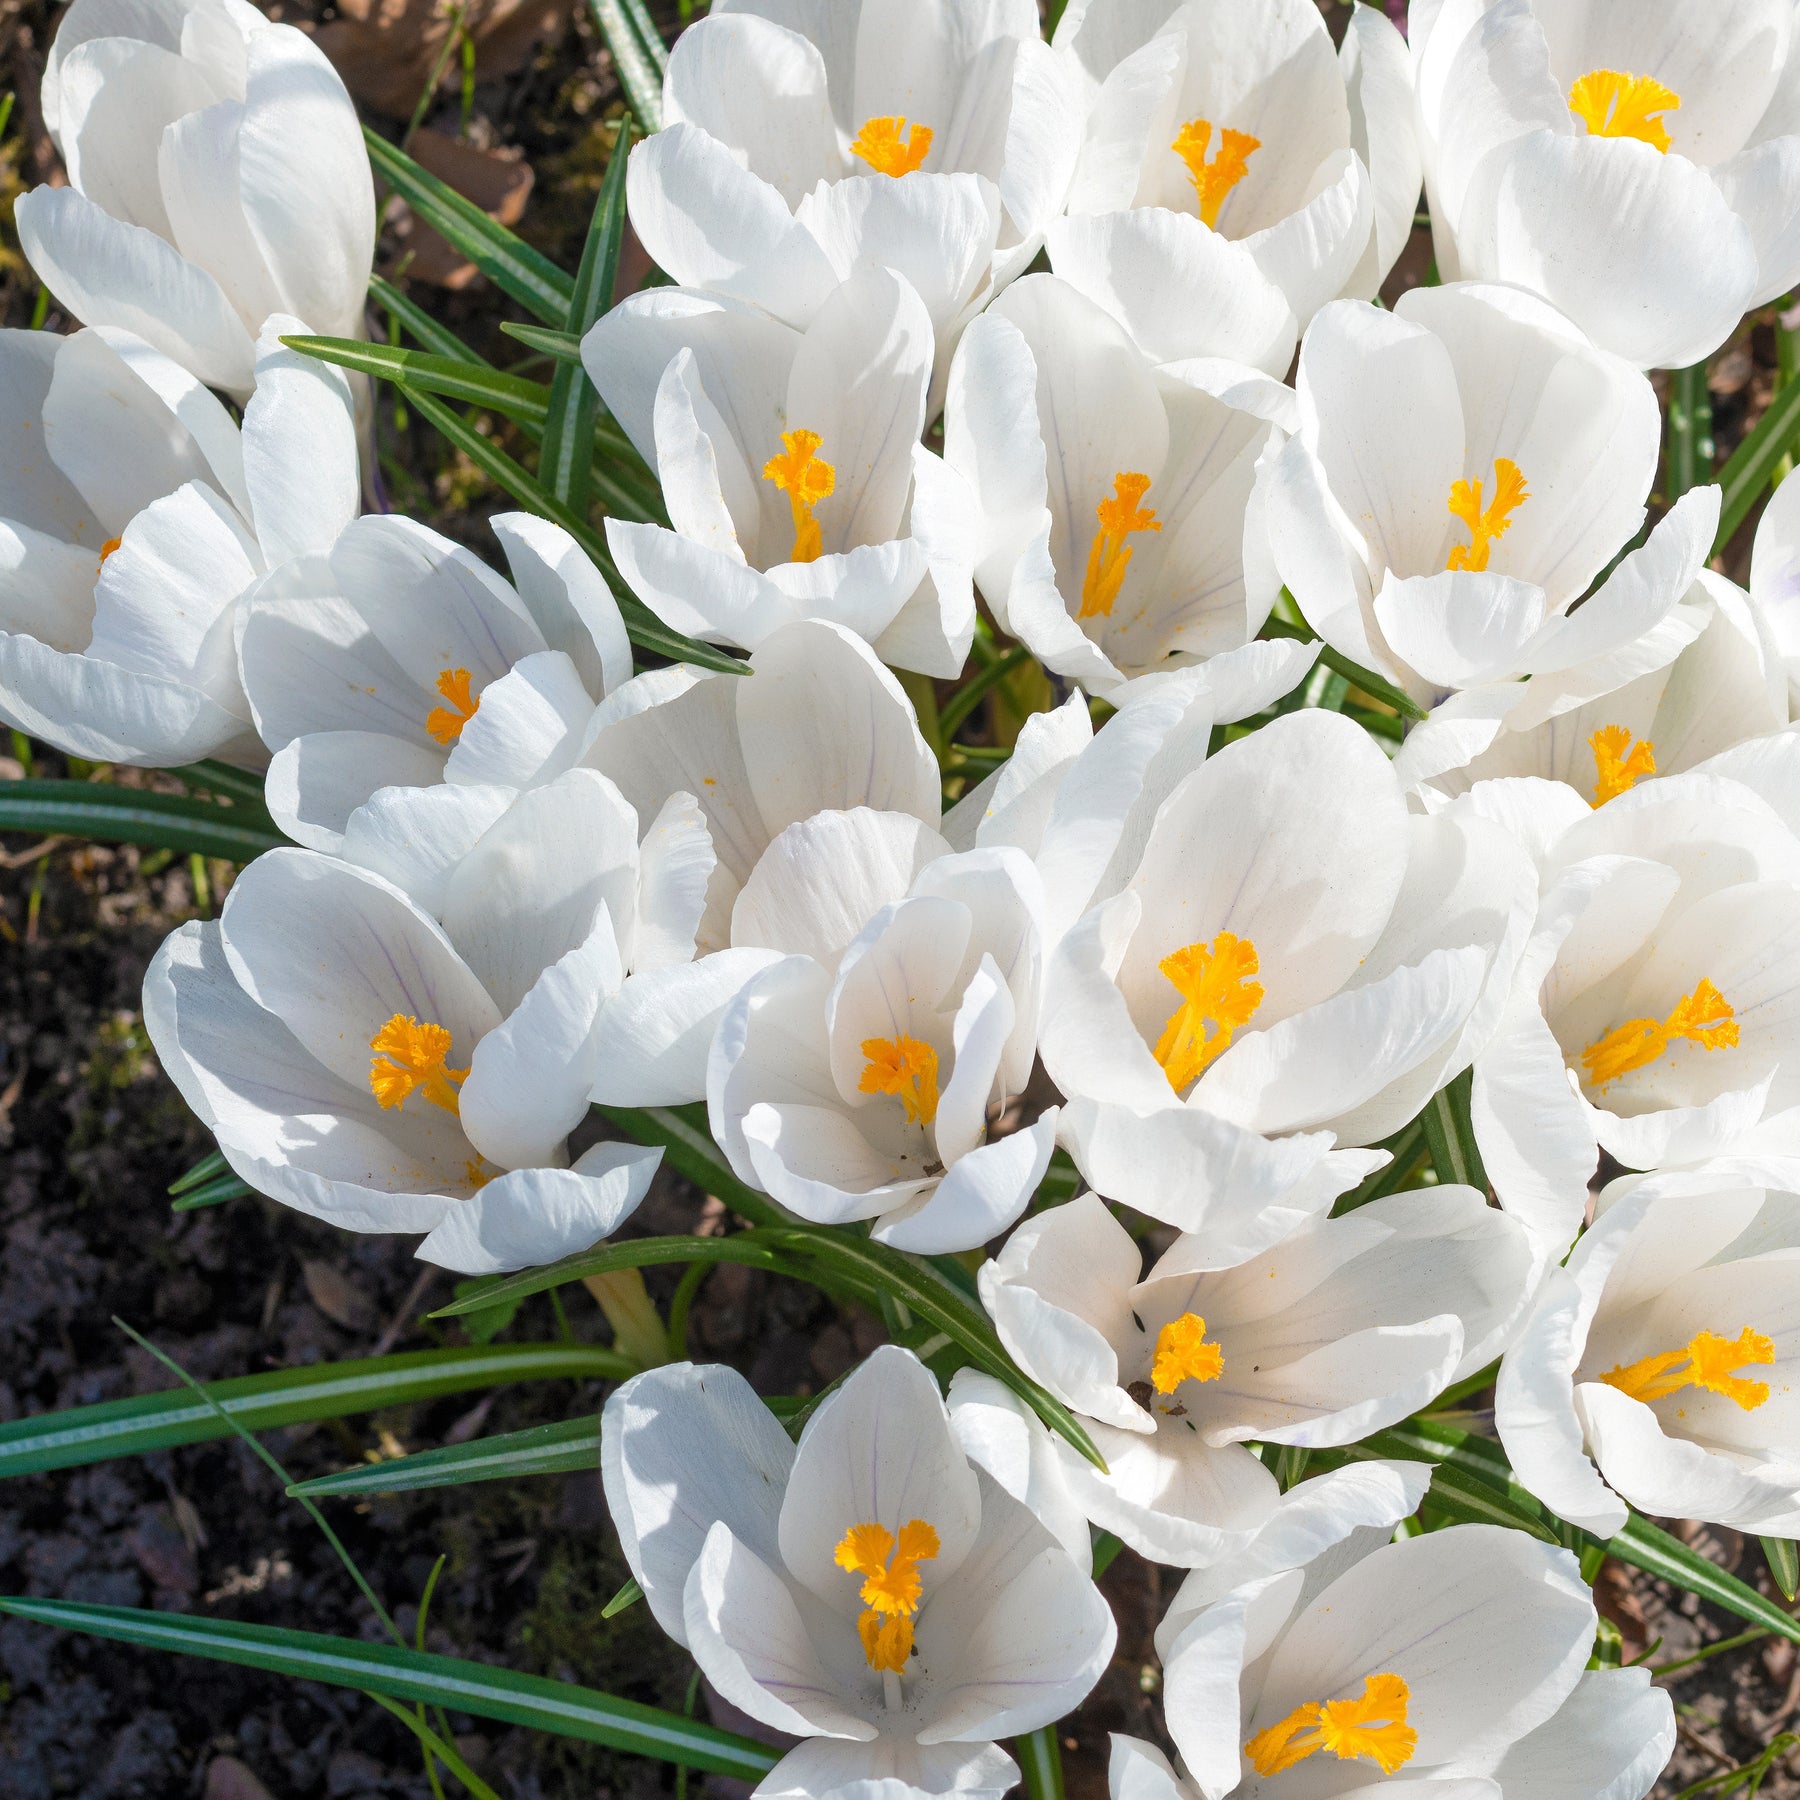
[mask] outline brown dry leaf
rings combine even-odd
[[[316,29],[315,40],[338,70],[354,97],[369,109],[399,120],[409,119],[423,92],[452,27],[456,8],[442,0],[339,0],[338,17]],[[569,0],[464,0],[460,10],[475,51],[475,79],[484,83],[507,77],[523,67],[541,44],[559,36],[569,16]],[[453,52],[446,62],[438,87],[451,89],[461,80],[460,55]]]
[[[534,181],[532,167],[515,152],[487,151],[427,128],[414,133],[407,149],[418,163],[509,229],[516,226],[522,215]],[[454,290],[463,288],[476,278],[477,270],[435,230],[415,219],[402,203],[395,201],[388,221],[401,240],[406,275]]]
[[[268,1790],[246,1764],[231,1756],[220,1756],[213,1759],[208,1768],[203,1800],[272,1800]]]
[[[348,1330],[364,1330],[374,1321],[375,1309],[368,1296],[337,1268],[321,1259],[308,1259],[301,1264],[304,1280],[312,1303],[328,1318]]]

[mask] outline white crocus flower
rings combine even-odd
[[[1336,713],[1311,709],[1282,716],[1184,774],[1163,770],[1155,785],[1168,795],[1125,857],[1116,855],[1097,902],[1063,937],[1047,976],[1041,1056],[1065,1096],[1061,1133],[1083,1173],[1099,1193],[1253,1255],[1383,1162],[1382,1153],[1332,1151],[1333,1144],[1371,1144],[1405,1124],[1483,1045],[1498,1016],[1536,899],[1529,859],[1500,826],[1454,814],[1410,818],[1390,762],[1367,734]]]
[[[254,385],[258,337],[270,313],[292,314],[314,332],[359,336],[375,237],[374,187],[354,107],[336,71],[302,30],[270,21],[246,0],[76,0],[62,17],[46,63],[42,89],[43,118],[64,159],[69,186],[36,188],[18,200],[14,217],[24,253],[57,300],[86,325],[128,329],[210,386],[241,396]]]
[[[325,548],[355,516],[359,503],[356,442],[349,393],[341,372],[284,350],[276,336],[295,322],[274,318],[257,348],[258,387],[239,425],[195,377],[126,332],[92,328],[67,337],[23,330],[0,333],[0,384],[10,461],[0,526],[0,718],[75,755],[101,761],[173,767],[216,754],[251,768],[263,763],[232,646],[241,598],[266,572]]]
[[[1221,354],[1281,375],[1299,334],[1320,306],[1343,295],[1372,300],[1411,232],[1422,179],[1409,60],[1401,35],[1376,7],[1353,7],[1340,54],[1312,0],[1073,0],[1058,26],[1055,45],[1079,64],[1094,92],[1087,130],[1065,217],[1049,229],[1053,269],[1119,318],[1157,362]]]
[[[631,1145],[598,1144],[569,1167],[565,1139],[587,1113],[598,1014],[620,980],[619,952],[601,881],[578,893],[493,879],[524,862],[543,872],[556,850],[515,833],[484,866],[478,859],[446,909],[460,944],[394,885],[338,859],[300,848],[271,851],[240,873],[216,922],[186,924],[166,941],[145,978],[145,1022],[164,1068],[213,1134],[231,1167],[260,1193],[352,1231],[428,1231],[420,1256],[466,1273],[485,1273],[548,1262],[606,1236],[641,1200],[659,1156]]]
[[[1052,670],[1107,698],[1132,677],[1178,667],[1249,642],[1265,619],[1277,585],[1260,566],[1263,553],[1251,506],[1257,463],[1293,422],[1293,394],[1256,370],[1211,359],[1155,366],[1106,312],[1057,277],[1039,275],[1016,283],[968,329],[952,366],[945,422],[945,460],[972,488],[977,509],[976,580],[1000,623]]]
[[[1787,0],[1680,0],[1654,7],[1595,0],[1411,0],[1409,19],[1429,203],[1441,275],[1503,281],[1540,293],[1599,342],[1642,367],[1680,367],[1702,360],[1730,334],[1744,312],[1783,294],[1800,274],[1800,90],[1795,79],[1795,14]]]
[[[727,1367],[678,1364],[634,1377],[608,1398],[601,1426],[603,1488],[629,1564],[659,1625],[694,1657],[715,1691],[762,1724],[803,1739],[755,1789],[760,1799],[865,1793],[995,1800],[1020,1779],[1015,1761],[994,1742],[1052,1723],[1081,1703],[1108,1664],[1117,1632],[1097,1589],[1039,1520],[959,1448],[934,1380],[910,1352],[884,1345],[821,1403],[795,1445],[742,1377]]]
[[[1524,1231],[1469,1188],[1448,1186],[1376,1200],[1342,1219],[1313,1219],[1260,1255],[1241,1260],[1201,1235],[1181,1237],[1144,1275],[1137,1244],[1095,1195],[1034,1215],[980,1271],[981,1295],[1013,1360],[1081,1416],[1109,1471],[1065,1457],[1065,1479],[1091,1519],[1155,1561],[1198,1567],[1215,1562],[1289,1503],[1248,1441],[1326,1448],[1353,1442],[1417,1411],[1454,1380],[1491,1360],[1528,1299],[1533,1256]]]
[[[1149,1743],[1117,1736],[1111,1770],[1112,1800],[1371,1800],[1380,1793],[1439,1800],[1644,1800],[1668,1760],[1676,1737],[1671,1701],[1644,1669],[1586,1670],[1598,1617],[1571,1555],[1510,1530],[1469,1524],[1389,1543],[1392,1527],[1417,1498],[1360,1491],[1285,1564],[1258,1543],[1223,1566],[1191,1575],[1157,1633],[1167,1725],[1182,1758],[1179,1772]]]
[[[1800,739],[1784,733],[1727,751],[1701,768],[1636,786],[1598,808],[1564,783],[1522,778],[1479,783],[1439,817],[1467,812],[1504,824],[1534,854],[1541,886],[1536,918],[1497,1032],[1476,1057],[1471,1111],[1475,1134],[1497,1195],[1534,1233],[1548,1258],[1560,1260],[1581,1225],[1587,1182],[1601,1147],[1631,1170],[1689,1165],[1733,1151],[1793,1155],[1792,1111],[1800,1101],[1800,849],[1792,817]]]
[[[901,686],[862,639],[828,622],[804,622],[779,628],[752,656],[744,677],[682,669],[649,671],[615,692],[596,714],[583,762],[610,777],[642,821],[656,819],[676,794],[696,801],[713,857],[690,960],[668,957],[659,968],[638,967],[602,1021],[601,1077],[594,1099],[629,1106],[681,1104],[706,1097],[708,1049],[722,1010],[752,976],[792,953],[830,966],[881,907],[904,897],[916,874],[949,848],[937,831],[941,804],[938,766]]]
[[[1746,594],[1724,577],[1703,568],[1684,601],[1636,641],[1565,671],[1465,690],[1448,698],[1410,732],[1395,764],[1404,785],[1415,785],[1428,806],[1486,779],[1527,775],[1565,782],[1597,807],[1646,780],[1703,766],[1720,753],[1781,730],[1789,724],[1788,674]]]
[[[1718,521],[1718,490],[1689,493],[1577,611],[1570,610],[1641,527],[1659,455],[1660,417],[1652,385],[1631,365],[1595,347],[1538,298],[1490,284],[1411,289],[1390,312],[1348,301],[1326,308],[1308,331],[1298,363],[1299,429],[1258,482],[1274,563],[1310,624],[1333,647],[1433,706],[1449,692],[1525,675],[1560,674],[1620,657],[1677,607],[1706,561]]]
[[[1795,1196],[1742,1185],[1727,1170],[1615,1180],[1600,1198],[1600,1216],[1562,1268],[1551,1270],[1525,1327],[1501,1364],[1494,1419],[1519,1480],[1559,1515],[1604,1539],[1624,1527],[1629,1507],[1781,1537],[1800,1535],[1800,1206]]]
[[[769,0],[734,0],[680,34],[663,86],[666,127],[633,150],[627,189],[632,223],[652,258],[683,287],[735,298],[800,327],[858,267],[883,266],[903,275],[923,298],[943,358],[964,320],[1029,263],[1062,204],[1079,142],[1080,101],[1074,72],[1042,42],[1032,0],[931,0],[829,0],[796,6]]]
[[[247,597],[239,634],[239,663],[258,730],[273,756],[267,792],[271,812],[291,836],[313,848],[336,852],[353,811],[381,788],[449,783],[524,787],[552,778],[577,762],[598,701],[631,676],[630,646],[617,605],[594,564],[564,530],[529,514],[504,514],[490,521],[506,553],[513,581],[504,581],[462,547],[398,514],[360,518],[314,557],[296,561]]]
[[[1011,1135],[990,1139],[990,1126],[1028,1083],[1034,1059],[1045,942],[1041,886],[1034,866],[1018,850],[978,850],[932,860],[914,878],[905,897],[876,911],[846,948],[831,940],[775,963],[754,978],[723,1013],[711,1052],[706,1091],[712,1132],[739,1177],[805,1218],[829,1225],[870,1219],[874,1238],[925,1254],[972,1250],[1012,1226],[1045,1172],[1055,1142],[1056,1108]]]
[[[583,358],[602,397],[659,477],[673,529],[609,518],[607,540],[622,574],[644,603],[678,632],[756,650],[779,625],[803,618],[831,619],[871,642],[888,663],[947,678],[960,672],[974,631],[970,497],[940,459],[921,445],[934,352],[931,322],[910,284],[884,269],[864,269],[834,290],[802,331],[729,300],[655,290],[632,297],[602,317],[584,339]]]
[[[1783,481],[1769,500],[1759,520],[1754,538],[1749,593],[1761,627],[1768,635],[1782,663],[1790,690],[1790,707],[1800,712],[1800,484]]]

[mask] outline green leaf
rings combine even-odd
[[[178,1213],[195,1210],[252,1194],[256,1191],[234,1173],[228,1172],[208,1182],[203,1183],[183,1193],[172,1202],[171,1211]]]
[[[660,74],[666,73],[669,61],[668,51],[659,31],[649,12],[644,0],[623,0],[626,10],[636,29],[639,40]]]
[[[476,1298],[479,1303],[476,1309],[464,1315],[463,1329],[472,1342],[483,1344],[490,1342],[514,1320],[522,1303],[519,1299],[494,1301],[489,1292],[504,1278],[500,1276],[484,1276],[456,1283],[453,1290],[457,1299]]]
[[[194,1165],[165,1190],[171,1196],[178,1196],[196,1187],[210,1183],[229,1170],[222,1152],[215,1149]]]
[[[648,133],[662,129],[662,68],[620,0],[590,0],[590,8],[611,55],[631,108]]]
[[[1377,1433],[1351,1449],[1350,1454],[1359,1458],[1426,1460],[1435,1463],[1429,1496],[1460,1522],[1490,1524],[1521,1530],[1547,1543],[1562,1542],[1542,1505],[1512,1478],[1508,1466],[1479,1462],[1453,1451],[1446,1454],[1443,1445],[1419,1429],[1420,1421],[1414,1420],[1387,1431]]]
[[[601,1619],[609,1619],[616,1616],[643,1598],[643,1591],[635,1578],[629,1578],[601,1610]]]
[[[640,648],[710,670],[734,674],[748,673],[744,661],[668,629],[625,587],[600,538],[582,518],[548,492],[520,464],[441,401],[406,381],[398,380],[394,383],[412,406],[520,504],[564,527],[599,567],[614,592],[631,639]]]
[[[91,782],[66,780],[15,780],[0,782],[0,831],[79,836],[105,842],[132,843],[244,863],[289,841],[271,822],[244,805],[225,806],[199,797],[173,796]]]
[[[1604,1543],[1609,1554],[1718,1605],[1748,1621],[1800,1644],[1800,1622],[1747,1585],[1648,1521],[1634,1514],[1623,1530]]]
[[[170,772],[189,784],[256,809],[260,821],[266,815],[265,796],[265,779],[262,774],[244,770],[215,760],[206,760],[176,768]]]
[[[1321,651],[1320,659],[1326,666],[1344,677],[1353,687],[1391,707],[1405,718],[1417,721],[1426,717],[1426,711],[1401,689],[1382,677],[1343,656],[1327,644]],[[1311,629],[1272,614],[1263,624],[1261,636],[1311,641],[1317,636]]]
[[[1671,372],[1668,405],[1665,486],[1669,500],[1673,502],[1691,489],[1713,480],[1714,441],[1706,362]]]
[[[1721,519],[1712,554],[1721,552],[1765,492],[1770,488],[1782,461],[1800,446],[1800,381],[1790,381],[1780,388],[1753,430],[1748,433],[1716,476],[1722,491]]]
[[[1014,1748],[1023,1778],[1024,1790],[1029,1800],[1065,1800],[1065,1788],[1057,1726],[1053,1724],[1014,1739]]]
[[[750,1781],[758,1780],[780,1759],[777,1751],[683,1716],[585,1688],[460,1659],[318,1634],[180,1614],[52,1600],[0,1597],[0,1611],[36,1623],[82,1632],[143,1648],[197,1656],[519,1725]]]
[[[732,1212],[754,1224],[784,1224],[797,1222],[781,1205],[738,1180],[710,1135],[704,1103],[677,1108],[635,1109],[602,1105],[597,1110],[637,1143],[664,1147],[664,1163],[719,1200]]]
[[[434,228],[462,255],[510,297],[548,324],[562,325],[574,284],[566,273],[441,180],[433,176],[391,142],[365,127],[364,139],[376,174],[404,199],[417,217]]]
[[[584,514],[588,506],[599,397],[582,364],[558,360],[553,378],[539,466],[539,479],[563,503]],[[611,304],[626,223],[626,171],[632,138],[630,117],[621,120],[585,243],[565,324],[566,332],[578,341]]]
[[[343,1417],[527,1379],[623,1379],[637,1366],[609,1349],[561,1343],[425,1351],[283,1370],[207,1384],[207,1393],[247,1430],[258,1431],[307,1420]],[[199,1396],[183,1388],[29,1417],[0,1426],[0,1478],[33,1474],[224,1437],[230,1429]]]
[[[1764,1536],[1761,1540],[1770,1573],[1778,1588],[1790,1603],[1800,1596],[1800,1548],[1794,1540]]]
[[[369,293],[425,350],[446,358],[482,368],[492,367],[490,362],[413,302],[396,287],[377,275],[370,275]]]
[[[499,326],[502,332],[543,355],[580,365],[582,358],[580,338],[564,331],[503,320]]]
[[[578,1472],[599,1467],[599,1420],[597,1414],[580,1417],[351,1468],[292,1486],[287,1491],[294,1497],[396,1493],[536,1475]]]
[[[320,360],[392,382],[401,382],[462,402],[486,407],[502,413],[534,432],[543,432],[549,414],[551,390],[543,384],[444,355],[352,339],[299,335],[281,338],[284,345]]]
[[[1472,1070],[1465,1070],[1429,1101],[1419,1120],[1430,1149],[1432,1164],[1441,1182],[1466,1185],[1486,1194],[1488,1183],[1471,1122]]]

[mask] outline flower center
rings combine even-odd
[[[858,1619],[858,1632],[870,1669],[895,1673],[903,1672],[913,1647],[913,1621],[922,1601],[922,1581],[917,1568],[920,1562],[937,1558],[941,1544],[937,1532],[928,1522],[915,1518],[902,1525],[898,1539],[877,1522],[852,1525],[834,1550],[834,1561],[845,1570],[865,1577],[859,1594],[865,1609]]]
[[[789,497],[795,537],[790,560],[797,563],[816,561],[822,553],[822,531],[812,509],[835,490],[835,469],[816,455],[823,440],[817,432],[803,429],[782,433],[784,452],[767,460],[762,475]]]
[[[934,135],[931,127],[915,122],[907,136],[907,118],[900,116],[872,117],[865,121],[850,147],[851,154],[864,160],[875,172],[896,178],[918,170],[929,151]]]
[[[1777,1359],[1771,1338],[1746,1326],[1733,1341],[1703,1330],[1680,1349],[1649,1356],[1629,1365],[1617,1365],[1599,1378],[1634,1399],[1649,1403],[1691,1386],[1725,1396],[1747,1411],[1755,1410],[1770,1397],[1769,1384],[1732,1373],[1739,1365],[1770,1365]]]
[[[1259,971],[1259,957],[1253,942],[1222,931],[1209,944],[1195,943],[1173,952],[1158,963],[1159,970],[1175,987],[1183,999],[1168,1021],[1153,1052],[1177,1094],[1187,1087],[1229,1046],[1235,1030],[1248,1023],[1264,999],[1265,988],[1249,978]]]
[[[1633,787],[1640,778],[1657,775],[1653,741],[1645,739],[1633,743],[1631,731],[1625,726],[1613,724],[1601,727],[1590,736],[1589,743],[1595,757],[1597,777],[1593,806],[1597,809]]]
[[[1740,1032],[1732,1008],[1712,982],[1703,978],[1689,995],[1678,1002],[1665,1020],[1631,1019],[1603,1036],[1580,1053],[1589,1085],[1598,1088],[1653,1063],[1677,1039],[1687,1039],[1706,1051],[1738,1045]]]
[[[1249,156],[1262,146],[1259,138],[1227,127],[1221,131],[1218,151],[1209,163],[1207,157],[1214,130],[1213,122],[1199,117],[1183,123],[1171,148],[1186,166],[1195,187],[1202,221],[1209,227],[1215,227],[1225,199],[1247,172]]]
[[[860,1048],[867,1061],[858,1085],[860,1093],[895,1095],[902,1101],[907,1121],[916,1124],[932,1124],[939,1105],[937,1052],[929,1045],[904,1034],[895,1039],[872,1038],[861,1042]]]
[[[395,1013],[370,1041],[370,1048],[378,1053],[370,1065],[370,1086],[382,1109],[399,1108],[418,1089],[429,1101],[454,1114],[460,1111],[456,1087],[470,1072],[468,1068],[452,1069],[445,1067],[452,1045],[452,1033],[440,1025]]]
[[[1216,1379],[1224,1372],[1222,1346],[1205,1338],[1205,1320],[1197,1314],[1186,1312],[1162,1327],[1157,1337],[1151,1383],[1158,1394],[1172,1394],[1183,1380],[1209,1381]]]
[[[1253,1737],[1244,1747],[1259,1776],[1266,1778],[1285,1771],[1317,1752],[1328,1751],[1344,1761],[1366,1756],[1389,1776],[1410,1760],[1416,1747],[1417,1733],[1407,1725],[1408,1686],[1397,1674],[1384,1673],[1365,1677],[1362,1695],[1351,1699],[1303,1704],[1275,1725]]]
[[[1152,481],[1143,473],[1116,473],[1113,495],[1097,504],[1095,511],[1101,529],[1092,541],[1084,580],[1079,618],[1111,615],[1134,552],[1127,540],[1131,534],[1162,531],[1154,509],[1139,506]]]
[[[1530,497],[1521,470],[1508,458],[1497,458],[1495,464],[1495,496],[1492,505],[1483,510],[1483,482],[1459,480],[1452,484],[1447,509],[1470,530],[1472,542],[1467,546],[1453,546],[1445,569],[1478,572],[1487,570],[1491,543],[1510,528],[1513,512]]]
[[[1664,112],[1680,108],[1680,96],[1653,78],[1601,68],[1578,78],[1569,92],[1570,110],[1586,124],[1589,135],[1637,139],[1666,154],[1673,141],[1660,116]]]
[[[426,729],[439,744],[449,745],[457,741],[464,728],[479,708],[479,698],[471,694],[471,672],[461,667],[441,670],[435,683],[436,691],[450,704],[432,709],[426,720]]]

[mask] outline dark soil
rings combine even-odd
[[[211,1147],[149,1054],[138,1007],[142,970],[167,929],[216,909],[231,872],[164,855],[0,837],[0,1421],[167,1387],[168,1378],[112,1321],[123,1318],[201,1379],[462,1341],[422,1315],[450,1297],[451,1279],[414,1261],[410,1241],[348,1236],[256,1198],[174,1215],[165,1188]],[[412,1737],[365,1697],[210,1663],[176,1660],[10,1620],[0,1622],[0,1800],[333,1800],[430,1794]],[[231,1441],[0,1485],[0,1591],[191,1613],[377,1640],[381,1628],[319,1532],[245,1446]],[[324,1504],[351,1553],[409,1635],[434,1564],[444,1559],[426,1627],[428,1648],[582,1683],[672,1708],[695,1703],[688,1665],[639,1606],[600,1620],[627,1573],[592,1475]],[[536,177],[519,229],[571,267],[606,158],[618,94],[581,9],[477,1],[475,79],[465,109],[457,57],[426,122],[483,153],[502,189],[523,162]],[[702,1286],[691,1314],[690,1354],[734,1362],[768,1393],[816,1392],[880,1340],[880,1326],[801,1287],[724,1265]],[[601,1385],[548,1382],[265,1435],[293,1478],[598,1410]],[[1753,1759],[1796,1719],[1800,1668],[1789,1645],[1762,1640],[1694,1664],[1670,1680],[1683,1714],[1682,1743],[1660,1796]],[[1107,1732],[1158,1736],[1158,1675],[1150,1636],[1179,1578],[1123,1553],[1102,1582],[1120,1620],[1119,1654],[1097,1692],[1064,1730],[1069,1791],[1083,1800],[1104,1795]],[[506,1800],[566,1800],[668,1793],[673,1771],[563,1739],[459,1718],[459,1749]],[[389,500],[487,552],[481,521],[507,502],[421,425],[384,402],[376,412]],[[53,9],[40,0],[0,0],[0,80],[19,100],[0,153],[0,222],[17,187],[57,175],[34,99]],[[1734,1620],[1613,1567],[1602,1588],[1631,1654],[1660,1636],[1653,1662],[1675,1661],[1735,1634]],[[1774,355],[1766,324],[1714,361],[1721,439],[1734,439],[1767,401]],[[400,20],[390,52],[374,25],[358,41],[366,89],[411,92],[430,8],[413,3],[350,13]],[[452,288],[414,283],[415,297],[500,362],[523,368],[493,292],[477,281]],[[577,1287],[560,1322],[546,1297],[526,1303],[506,1338],[605,1340],[603,1317]],[[664,1175],[631,1229],[688,1232],[701,1221],[704,1196]],[[0,236],[0,321],[30,324],[38,296],[9,232]],[[388,220],[383,265],[455,271],[396,219]],[[1750,1580],[1761,1573],[1760,1550],[1730,1533],[1695,1532],[1693,1541]],[[1767,1800],[1800,1800],[1792,1758],[1764,1782]],[[1430,258],[1422,234],[1394,286],[1422,280]],[[293,3],[267,10],[306,23],[330,21],[333,9]],[[35,753],[31,773],[67,773],[58,758]],[[674,1277],[653,1270],[651,1291],[666,1302]]]

